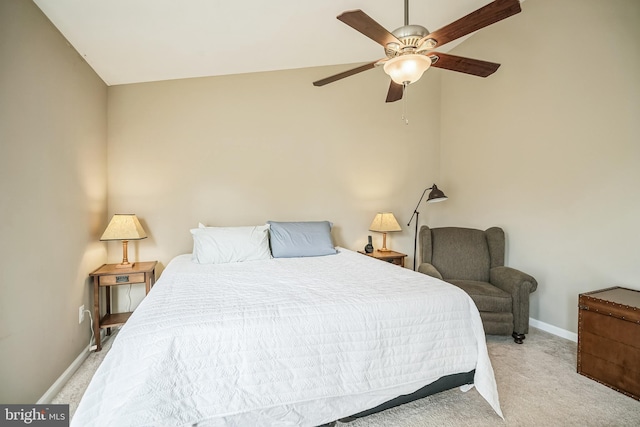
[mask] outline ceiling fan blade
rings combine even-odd
[[[435,67],[455,71],[482,77],[486,77],[494,73],[500,66],[500,64],[474,59],[446,54],[438,52],[433,52],[428,55],[432,60],[432,67]]]
[[[389,102],[394,102],[399,100],[402,99],[403,95],[404,89],[403,85],[395,83],[393,80],[391,80],[386,100],[387,104]]]
[[[337,19],[343,22],[384,47],[389,43],[394,42],[402,45],[401,41],[361,10],[354,10],[352,11],[347,11],[338,16]]]
[[[421,39],[418,45],[428,39],[433,39],[436,43],[435,47],[439,47],[454,40],[511,16],[521,12],[520,0],[496,0],[483,7],[435,31]]]
[[[322,86],[336,81],[356,74],[374,68],[379,61],[373,61],[375,62],[368,63],[358,67],[348,70],[326,78],[313,82],[313,86]]]

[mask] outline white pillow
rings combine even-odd
[[[201,227],[190,230],[194,241],[192,260],[197,263],[204,264],[215,264],[267,259],[271,258],[269,243],[268,226],[229,227]]]

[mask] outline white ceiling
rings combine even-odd
[[[404,0],[273,0],[269,1],[207,0],[33,0],[51,21],[108,85],[278,70],[375,61],[385,56],[381,46],[336,19],[337,15],[347,10],[361,9],[391,32],[404,24]],[[409,23],[421,25],[433,31],[487,4],[491,0],[412,0],[409,5]],[[444,46],[449,49],[458,43],[454,42]]]

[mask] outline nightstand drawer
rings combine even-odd
[[[145,273],[127,273],[123,272],[122,274],[104,276],[100,276],[100,286],[106,286],[127,284],[136,283],[145,283]]]
[[[361,251],[357,251],[360,253],[367,256],[384,261],[388,262],[392,264],[404,267],[404,260],[407,255],[405,254],[393,251],[384,251],[376,250],[372,253],[368,253]]]
[[[403,258],[392,258],[390,259],[386,259],[387,262],[391,263],[396,265],[403,266]]]

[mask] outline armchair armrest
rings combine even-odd
[[[529,299],[530,293],[534,292],[537,288],[537,282],[532,276],[513,268],[502,266],[490,268],[490,283],[499,288],[512,295],[512,308],[514,319],[514,332],[521,334],[528,334],[529,306]]]
[[[443,280],[442,276],[439,272],[433,265],[429,263],[423,262],[418,267],[418,272]]]
[[[513,268],[504,266],[490,268],[490,283],[506,292],[513,294],[516,290],[516,288],[522,287],[526,287],[529,293],[534,292],[537,288],[537,281],[531,276],[523,272]]]

